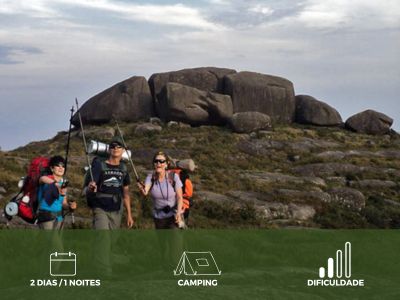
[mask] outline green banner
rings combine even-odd
[[[184,297],[191,300],[198,299],[400,299],[400,235],[398,231],[386,230],[303,230],[157,230],[138,231],[134,230],[109,231],[75,230],[59,232],[45,232],[37,230],[0,230],[0,299],[174,299]]]

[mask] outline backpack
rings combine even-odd
[[[46,157],[39,156],[32,159],[28,167],[27,176],[23,179],[23,183],[20,192],[9,202],[15,202],[18,207],[18,211],[17,215],[27,222],[33,224],[36,222],[37,215],[36,214],[38,206],[38,199],[37,199],[39,188],[39,180],[41,176],[47,175],[51,173],[49,169],[49,163],[50,159]]]
[[[186,210],[190,208],[193,204],[193,198],[192,200],[193,194],[193,185],[191,180],[190,179],[189,174],[186,170],[178,168],[174,168],[176,169],[170,169],[169,171],[172,173],[178,174],[181,181],[183,185],[182,188],[183,202],[183,206],[184,210]]]
[[[107,169],[107,164],[106,162],[107,158],[104,158],[96,156],[97,157],[94,157],[91,163],[91,168],[93,168],[93,167],[96,162],[96,161],[100,161],[101,165],[101,170],[103,171]],[[84,181],[83,190],[85,191],[87,187],[91,180],[90,172],[89,168],[86,172]],[[87,203],[89,207],[93,207],[93,202],[94,202],[96,198],[96,194],[91,195],[87,194],[86,193],[86,197]],[[128,170],[127,166],[125,162],[121,160],[120,163],[120,168],[124,175],[128,174]],[[100,187],[101,186],[97,187],[100,188]]]

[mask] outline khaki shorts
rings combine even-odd
[[[61,226],[62,223],[57,221],[58,220],[52,220],[50,221],[38,223],[39,228],[45,230],[59,230]]]
[[[100,230],[108,230],[119,229],[121,225],[122,211],[122,206],[121,204],[121,208],[119,211],[107,212],[100,208],[94,208],[93,211],[93,229]]]

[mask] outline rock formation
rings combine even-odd
[[[101,124],[110,122],[114,116],[118,121],[131,122],[150,118],[154,114],[153,106],[153,102],[149,87],[146,79],[143,77],[134,76],[115,85],[94,96],[84,103],[80,108],[83,124]],[[73,125],[80,127],[78,116],[79,115],[75,114],[72,121]]]
[[[156,106],[158,112],[161,119],[165,121],[178,121],[193,125],[224,125],[232,115],[232,103],[230,96],[204,91],[184,85],[176,83],[168,83],[159,94]]]
[[[307,95],[298,95],[295,97],[296,103],[296,122],[302,124],[307,124],[321,126],[333,126],[342,124],[342,119],[340,115],[337,110],[327,104],[312,97]]]
[[[390,132],[390,128],[393,123],[393,119],[382,113],[372,110],[367,110],[362,112],[361,112],[352,116],[346,121],[345,126],[349,129],[359,133],[373,134],[376,135],[381,134],[385,134]]]
[[[224,93],[230,95],[232,99],[234,113],[239,112],[257,111],[266,114],[271,117],[273,122],[286,123],[290,123],[294,121],[295,103],[294,88],[292,82],[286,79],[279,77],[251,72],[240,72],[235,74],[226,75],[224,82]]]

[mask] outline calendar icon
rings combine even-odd
[[[62,253],[56,252],[50,254],[50,275],[53,276],[75,276],[76,274],[76,254],[71,252],[66,253]]]

